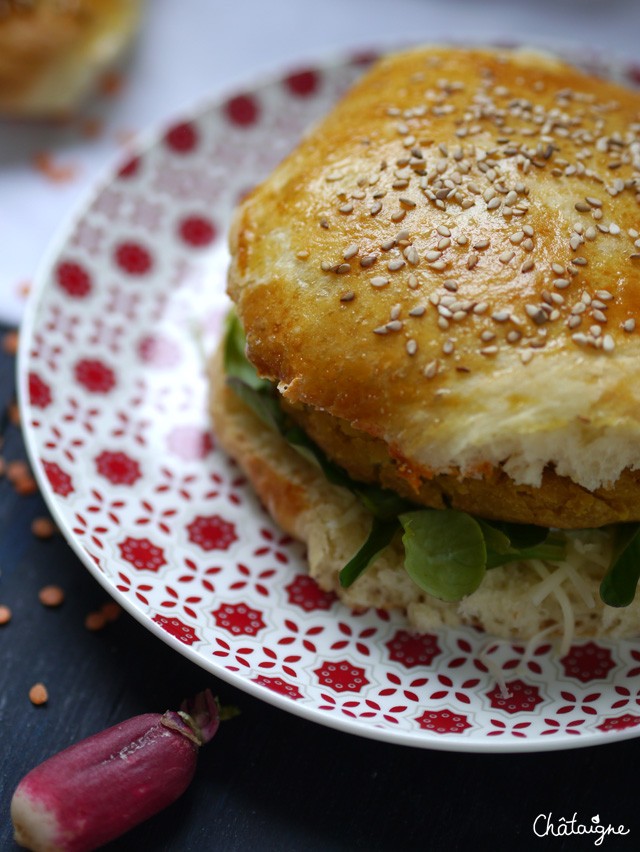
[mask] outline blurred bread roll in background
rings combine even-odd
[[[118,60],[136,32],[140,17],[142,0],[0,0],[0,114],[22,117],[55,117],[69,115],[93,89],[101,74]]]

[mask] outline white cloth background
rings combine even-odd
[[[540,45],[573,44],[639,63],[640,0],[429,0],[216,0],[148,0],[143,26],[126,70],[124,89],[116,96],[96,96],[80,117],[63,126],[0,120],[0,321],[17,323],[23,315],[27,292],[48,244],[109,164],[121,159],[130,136],[149,127],[158,127],[200,101],[243,88],[267,74],[302,65],[338,50],[401,44],[410,41],[466,40],[494,42],[507,40],[524,41]],[[54,181],[33,164],[41,162],[44,153],[61,179]],[[101,122],[99,135],[88,136],[96,118]]]

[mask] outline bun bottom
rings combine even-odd
[[[535,559],[489,570],[480,588],[460,602],[444,602],[427,595],[413,582],[403,568],[403,548],[400,540],[394,541],[348,590],[339,586],[338,573],[367,537],[371,517],[351,493],[328,482],[320,470],[294,450],[280,435],[271,430],[226,386],[221,347],[209,361],[210,411],[217,443],[239,464],[272,518],[289,534],[306,544],[309,573],[324,591],[333,591],[350,609],[399,609],[405,612],[409,626],[419,633],[463,625],[479,628],[496,637],[514,640],[529,640],[540,634],[563,637],[565,648],[572,637],[630,637],[640,634],[640,600],[622,609],[605,606],[597,593],[610,556],[606,537],[596,530],[568,533],[568,561],[558,567]]]

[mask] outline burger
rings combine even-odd
[[[541,635],[626,637],[640,632],[640,603],[634,599],[640,573],[640,93],[596,77],[539,51],[428,46],[386,56],[373,66],[332,111],[237,209],[230,232],[229,294],[234,303],[223,344],[210,362],[211,409],[216,437],[246,473],[266,509],[286,531],[306,543],[310,572],[323,589],[335,591],[351,608],[401,608],[416,631],[466,623],[505,638],[532,640]]]

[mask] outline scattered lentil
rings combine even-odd
[[[29,699],[33,705],[38,706],[46,704],[49,698],[48,692],[46,687],[42,682],[37,682],[29,689]]]

